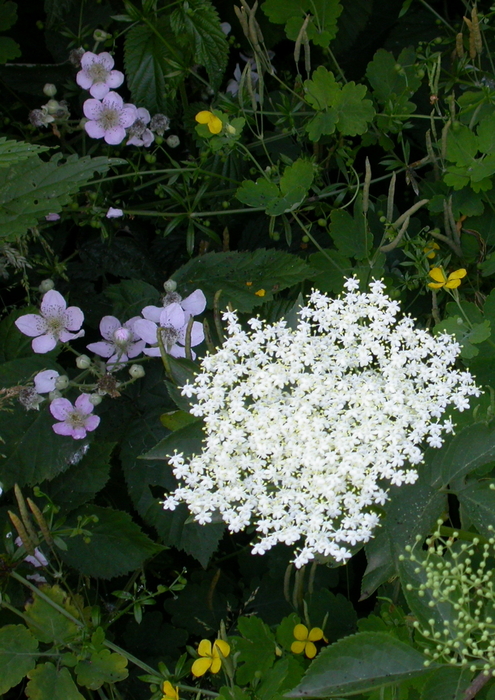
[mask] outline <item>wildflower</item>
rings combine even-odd
[[[55,221],[60,220],[61,216],[57,213],[50,213],[45,216],[45,220],[48,221]]]
[[[198,647],[198,653],[201,658],[195,660],[192,666],[192,674],[197,677],[204,675],[209,669],[212,674],[219,673],[222,663],[222,657],[227,658],[230,653],[230,645],[222,639],[216,639],[212,646],[211,641],[203,638]]]
[[[293,633],[296,640],[291,644],[291,651],[296,654],[300,654],[304,652],[307,658],[312,659],[316,656],[317,648],[313,642],[323,640],[323,629],[316,627],[309,630],[304,624],[297,624],[294,629]]]
[[[114,60],[112,56],[107,52],[103,52],[97,55],[87,50],[80,59],[81,69],[76,76],[76,82],[82,88],[89,91],[92,97],[99,100],[105,97],[109,93],[110,89],[118,88],[124,81],[124,77],[123,73],[117,70],[113,70]]]
[[[104,340],[90,344],[86,346],[89,350],[104,358],[109,358],[106,366],[117,365],[127,362],[131,358],[137,357],[145,349],[145,342],[136,335],[133,329],[135,322],[141,317],[134,317],[122,324],[115,316],[104,316],[101,321],[99,326],[101,334]]]
[[[48,561],[42,551],[37,547],[35,547],[33,555],[28,555],[22,560],[36,568],[48,566]],[[20,548],[23,544],[21,538],[17,537],[15,540],[15,544]]]
[[[189,318],[178,303],[173,303],[164,308],[154,307],[145,307],[141,314],[146,318],[136,320],[133,331],[151,347],[142,350],[146,355],[160,357],[160,350],[158,344],[158,333],[160,333],[160,339],[163,344],[165,351],[175,357],[185,357],[185,350],[186,336]],[[202,324],[198,322],[193,322],[191,330],[191,347],[198,345],[204,340],[204,332]],[[157,319],[155,309],[159,309],[159,315]],[[195,358],[194,351],[192,357]]]
[[[58,341],[65,342],[84,336],[84,330],[79,330],[84,320],[83,312],[77,307],[66,307],[66,302],[60,293],[54,290],[50,290],[44,294],[40,307],[40,314],[27,314],[20,317],[15,321],[15,325],[23,334],[34,338],[32,342],[32,348],[35,353],[46,353],[54,349]]]
[[[156,113],[151,119],[150,123],[150,127],[151,131],[156,132],[159,136],[163,136],[164,132],[169,129],[170,119],[165,115],[160,113]]]
[[[94,407],[90,400],[88,394],[83,393],[76,399],[74,407],[68,399],[62,398],[58,398],[52,401],[50,405],[50,412],[59,422],[52,425],[52,428],[57,435],[70,436],[75,439],[82,439],[86,437],[87,432],[91,432],[97,428],[100,422],[100,418],[95,415],[91,415]]]
[[[226,90],[226,92],[231,94],[234,98],[238,94],[242,76],[242,72],[239,64],[236,65],[234,72],[234,79],[229,80]],[[254,87],[259,80],[259,76],[256,70],[256,62],[254,58],[249,58],[241,54],[241,56],[249,65],[251,83]],[[256,101],[259,101],[259,95],[255,92],[255,97]]]
[[[436,242],[432,241],[431,241],[422,249],[425,254],[427,258],[432,259],[436,256],[436,251],[440,249],[440,247]]]
[[[245,332],[232,311],[224,313],[228,335],[218,353],[204,357],[194,382],[183,387],[182,394],[193,398],[192,414],[205,420],[203,452],[187,458],[179,452],[169,460],[180,486],[164,500],[164,507],[173,510],[184,501],[197,522],[205,524],[218,513],[233,533],[254,526],[260,536],[252,551],[261,555],[279,543],[298,547],[294,562],[298,568],[319,555],[346,562],[355,543],[368,542],[380,520],[376,507],[386,503],[388,486],[414,483],[418,477],[416,466],[422,462],[424,442],[430,438],[441,443],[441,435],[453,431],[453,422],[441,419],[450,404],[464,411],[469,405],[468,396],[480,394],[471,375],[453,368],[461,346],[447,333],[435,336],[415,327],[411,317],[397,318],[401,306],[384,294],[383,282],[373,282],[368,293],[358,293],[359,282],[353,278],[346,282],[347,293],[335,300],[315,291],[300,312],[296,328],[290,328],[285,321],[269,324],[254,317]]]
[[[163,696],[161,700],[179,700],[179,694],[178,687],[174,688],[170,681],[166,680],[162,685]]]
[[[446,276],[442,268],[437,267],[430,269],[429,274],[436,282],[428,283],[428,285],[431,289],[439,289],[444,287],[448,289],[454,289],[460,286],[462,278],[466,277],[467,271],[462,268],[449,274],[448,279]]]
[[[154,140],[154,135],[150,129],[146,127],[150,122],[151,117],[149,111],[144,108],[138,108],[136,111],[136,120],[128,130],[128,134],[130,137],[126,144],[127,145],[143,146],[147,148],[151,145]]]
[[[107,212],[105,216],[107,217],[105,218],[118,218],[123,217],[124,213],[122,209],[110,207]]]
[[[33,126],[40,127],[46,127],[50,123],[54,122],[55,118],[47,112],[46,106],[44,106],[40,109],[35,109],[30,112],[28,117],[30,122]]]
[[[218,134],[222,131],[223,125],[222,121],[210,111],[201,111],[195,116],[195,120],[200,124],[206,124],[210,133],[214,134]]]
[[[115,92],[108,92],[102,101],[95,99],[89,99],[84,102],[83,109],[85,116],[90,120],[84,124],[84,128],[90,137],[95,139],[104,138],[105,142],[111,145],[117,145],[121,143],[126,135],[125,129],[131,126],[136,118],[136,107],[131,104],[124,104],[121,96]]]
[[[47,393],[53,391],[57,388],[57,380],[60,376],[56,370],[45,370],[36,374],[34,378],[34,383],[36,391],[40,394]]]

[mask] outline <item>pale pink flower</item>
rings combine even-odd
[[[121,143],[126,135],[125,129],[131,126],[134,122],[136,118],[136,107],[131,104],[124,104],[121,96],[115,92],[109,92],[101,101],[94,99],[89,99],[84,102],[83,109],[85,115],[90,121],[86,122],[84,127],[89,136],[96,139],[104,138],[105,142],[111,145],[117,145]]]
[[[48,565],[48,561],[41,550],[37,547],[36,547],[33,555],[28,555],[22,560],[30,564],[35,568],[44,567]],[[15,538],[15,544],[19,547],[21,547],[23,543],[20,537]]]
[[[141,339],[133,330],[135,323],[141,317],[134,317],[122,324],[116,317],[110,316],[104,316],[100,323],[100,331],[104,340],[87,345],[88,349],[103,358],[109,358],[107,364],[108,366],[126,362],[131,358],[137,357],[145,349],[145,341]]]
[[[56,221],[61,219],[60,215],[56,213],[49,213],[49,214],[45,216],[45,220],[48,221]]]
[[[20,317],[15,321],[15,325],[23,334],[34,338],[32,342],[32,348],[35,353],[46,353],[54,349],[58,341],[64,343],[83,336],[85,332],[80,329],[84,320],[84,315],[80,308],[72,306],[68,308],[65,300],[60,293],[54,290],[50,290],[44,294],[40,307],[40,314],[27,314]]]
[[[54,418],[61,422],[53,424],[52,428],[57,435],[70,436],[75,439],[82,439],[86,437],[87,432],[91,432],[97,428],[100,422],[100,417],[92,414],[94,406],[89,399],[89,395],[84,393],[77,398],[74,407],[68,399],[60,398],[53,400],[50,405],[50,411]]]
[[[162,307],[154,306],[148,306],[143,309],[142,314],[145,318],[157,323],[159,323],[161,313],[165,307],[175,303],[179,304],[182,309],[185,313],[186,324],[191,316],[195,316],[200,314],[205,310],[207,302],[204,294],[199,288],[184,299],[176,291],[167,292],[162,301]]]
[[[142,351],[149,356],[160,357],[157,335],[159,334],[166,352],[175,357],[185,357],[185,347],[188,322],[189,318],[178,303],[173,303],[161,309],[156,323],[153,319],[157,317],[155,310],[160,307],[145,307],[142,312],[144,319],[137,320],[134,325],[134,332],[150,346]],[[191,346],[193,347],[201,343],[204,339],[204,332],[202,324],[198,322],[193,322],[191,332]],[[191,352],[194,360],[195,353]]]
[[[34,383],[36,391],[39,394],[48,393],[56,389],[56,380],[60,377],[59,373],[55,370],[45,370],[36,374],[34,378]]]
[[[107,212],[105,216],[107,217],[105,218],[119,218],[123,216],[124,214],[123,210],[118,208],[114,208],[110,207]]]
[[[89,91],[93,98],[100,99],[104,98],[108,93],[110,89],[114,89],[122,85],[124,78],[123,73],[117,70],[112,70],[114,65],[114,60],[108,52],[104,52],[97,55],[89,51],[84,53],[81,59],[81,66],[82,70],[77,73],[76,80],[77,84],[84,89]]]
[[[154,140],[154,135],[150,129],[146,127],[150,123],[151,117],[149,111],[144,108],[137,108],[136,113],[136,119],[128,131],[129,140],[127,141],[126,145],[144,146],[144,147],[148,148]]]

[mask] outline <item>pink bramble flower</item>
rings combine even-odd
[[[150,123],[151,117],[149,111],[144,108],[137,108],[136,113],[136,120],[129,129],[127,133],[130,137],[126,144],[127,145],[143,146],[147,148],[150,147],[155,138],[153,132],[146,126]]]
[[[84,114],[90,121],[85,123],[84,127],[89,137],[97,139],[102,138],[110,145],[118,145],[123,141],[126,135],[126,128],[130,127],[134,122],[136,118],[136,107],[131,104],[124,104],[122,97],[117,92],[109,92],[101,101],[94,99],[89,99],[84,102],[83,108]]]
[[[58,398],[52,401],[50,405],[50,411],[53,417],[60,421],[52,425],[52,428],[56,434],[64,436],[69,436],[75,439],[84,439],[87,433],[96,429],[101,421],[98,415],[91,415],[94,407],[89,398],[88,394],[82,393],[76,400],[74,406],[68,399],[62,398]]]
[[[137,320],[134,325],[134,332],[151,347],[142,350],[147,356],[160,357],[160,349],[158,345],[158,333],[167,353],[175,357],[185,357],[185,347],[188,322],[189,318],[178,303],[173,303],[161,309],[158,319],[155,323],[157,307],[145,307],[142,312],[144,319]],[[191,347],[198,345],[204,340],[204,332],[202,324],[198,322],[193,322],[191,332]],[[193,360],[196,354],[192,352]]]
[[[51,222],[60,220],[60,215],[56,213],[49,213],[49,214],[45,216],[45,220]]]
[[[56,370],[45,370],[36,374],[34,378],[34,383],[35,389],[38,394],[48,393],[53,391],[57,388],[56,386],[57,380],[60,376]]]
[[[122,324],[116,317],[110,316],[104,316],[100,323],[100,331],[104,340],[87,345],[88,349],[103,358],[109,358],[107,364],[109,369],[117,369],[119,364],[126,363],[130,358],[134,358],[141,354],[145,347],[145,341],[141,339],[133,330],[135,323],[141,317],[134,317]],[[117,365],[117,367],[110,367],[113,365]]]
[[[145,318],[159,324],[160,316],[163,309],[175,303],[179,305],[185,313],[185,323],[189,322],[189,318],[200,314],[205,310],[207,302],[204,294],[199,288],[184,299],[175,290],[171,291],[167,291],[162,301],[162,307],[154,306],[148,306],[143,309],[142,314]]]
[[[106,96],[111,89],[115,89],[122,85],[124,78],[123,73],[117,70],[112,70],[114,65],[114,60],[108,52],[104,52],[97,55],[88,51],[81,58],[81,70],[77,73],[76,80],[77,84],[82,88],[89,91],[92,97],[100,100]]]
[[[123,217],[124,213],[122,209],[110,207],[107,212],[105,216],[107,217],[105,218],[118,218]]]
[[[54,349],[58,341],[65,343],[71,340],[81,337],[86,333],[80,329],[84,320],[84,315],[81,309],[73,306],[67,308],[66,302],[60,293],[54,290],[50,290],[44,294],[40,307],[40,314],[27,314],[20,317],[15,321],[15,325],[23,334],[34,338],[32,342],[32,348],[35,353],[46,353]]]

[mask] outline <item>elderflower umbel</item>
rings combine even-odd
[[[298,325],[293,331],[283,320],[271,325],[254,318],[249,321],[251,331],[243,331],[234,312],[225,313],[228,336],[217,354],[205,357],[193,384],[184,385],[182,394],[197,400],[190,412],[205,419],[205,439],[202,453],[188,459],[177,453],[169,460],[181,485],[164,501],[164,508],[173,509],[185,501],[198,523],[208,523],[217,511],[233,533],[254,524],[260,536],[252,552],[262,554],[278,543],[297,546],[296,566],[304,565],[318,554],[343,562],[351,556],[349,547],[369,541],[380,519],[374,508],[387,501],[387,484],[412,484],[417,478],[416,466],[422,462],[424,442],[437,447],[442,444],[442,432],[453,432],[453,422],[441,418],[449,404],[462,411],[469,406],[468,396],[480,394],[470,374],[452,369],[461,347],[447,334],[434,336],[415,328],[412,318],[397,319],[399,304],[385,295],[383,282],[373,281],[369,293],[357,293],[357,279],[346,281],[347,292],[336,300],[314,291],[307,306],[300,308]]]

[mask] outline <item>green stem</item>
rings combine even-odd
[[[205,690],[197,687],[190,686],[182,684],[178,684],[178,688],[182,690],[190,691],[196,693],[200,693],[204,695],[206,695],[210,697],[219,697],[219,694],[214,692],[214,691]]]
[[[341,274],[344,275],[344,271],[327,253],[320,245],[312,235],[309,230],[301,221],[297,215],[293,211],[292,214],[293,217],[307,236],[311,240],[313,244],[336,269],[338,269]]]
[[[489,540],[481,535],[474,533],[453,528],[446,526],[440,526],[439,531],[440,535],[448,537],[452,537],[456,534],[456,539],[473,542],[476,538],[481,544],[489,544]]]
[[[426,8],[436,16],[448,29],[454,33],[455,33],[455,31],[451,25],[435,10],[425,1],[427,0],[419,0],[424,7]]]

